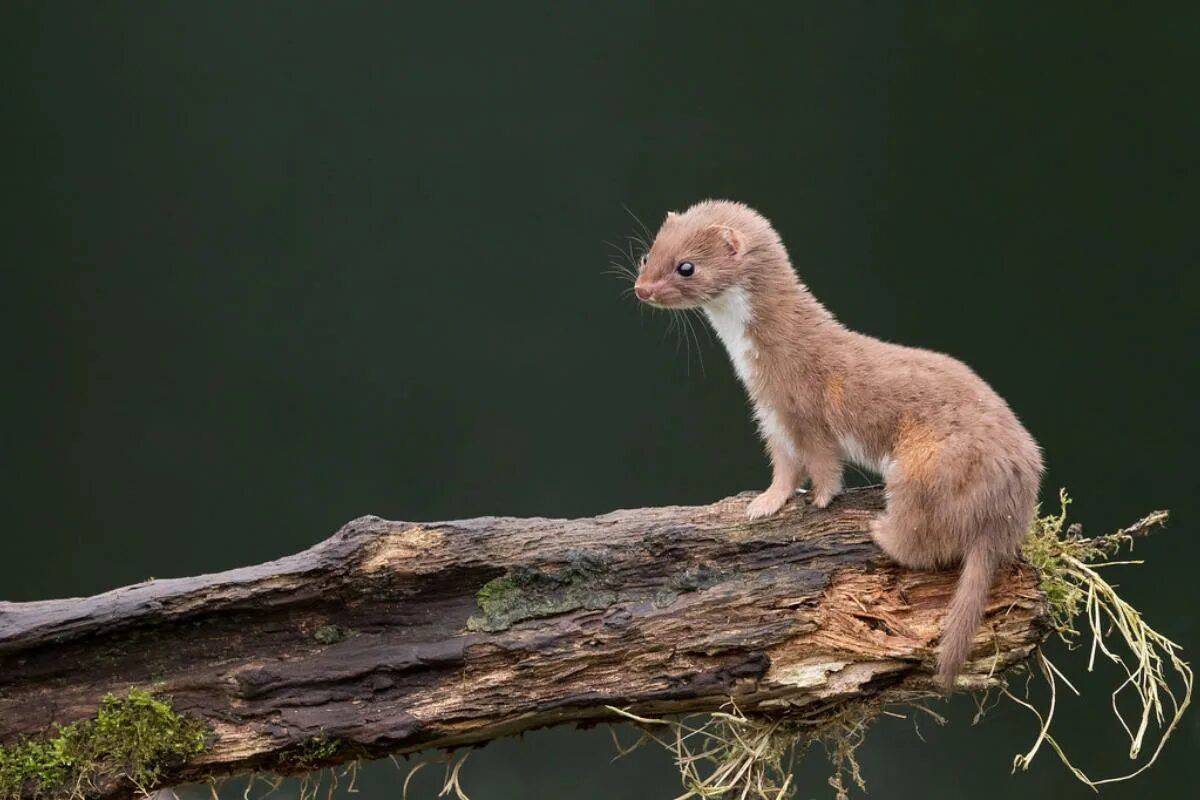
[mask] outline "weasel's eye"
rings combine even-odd
[[[679,263],[676,269],[677,273],[685,277],[689,277],[695,273],[695,265],[689,261],[684,261]]]
[[[644,253],[641,257],[639,261],[639,269],[644,269],[647,263],[648,259],[648,253]]]

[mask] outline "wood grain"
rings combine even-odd
[[[882,508],[882,492],[872,488],[849,491],[823,511],[794,502],[775,518],[749,524],[743,516],[750,494],[702,506],[622,510],[586,519],[501,518],[415,523],[361,517],[311,549],[277,561],[206,576],[150,581],[92,597],[0,605],[0,743],[9,743],[94,714],[102,696],[141,686],[171,698],[177,711],[202,719],[214,732],[207,753],[169,771],[168,784],[258,769],[291,771],[314,764],[300,757],[314,738],[338,744],[320,763],[480,742],[540,726],[610,719],[609,704],[644,714],[716,709],[733,696],[743,709],[769,711],[929,686],[940,623],[957,575],[909,572],[888,563],[866,534],[868,521]],[[992,673],[1024,660],[1045,636],[1044,606],[1031,568],[1017,563],[1000,576],[962,685],[983,685]],[[113,785],[104,797],[126,796],[130,787]]]

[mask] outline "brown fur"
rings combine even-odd
[[[834,374],[826,381],[826,400],[830,413],[835,414],[843,414],[845,409],[844,404],[844,377],[840,374]]]
[[[769,221],[742,203],[707,200],[665,220],[643,262],[635,286],[638,298],[659,307],[704,309],[725,344],[752,401],[773,466],[773,482],[747,509],[751,518],[773,515],[791,498],[804,478],[811,478],[814,505],[824,508],[842,489],[843,459],[883,474],[887,489],[888,507],[872,527],[873,538],[890,557],[910,568],[923,569],[962,564],[961,577],[946,620],[939,657],[939,680],[949,687],[968,655],[996,568],[1015,555],[1033,515],[1042,469],[1040,449],[1001,397],[963,363],[939,353],[891,344],[846,329],[812,296],[793,270],[785,248]],[[676,270],[683,260],[696,265],[688,278]]]

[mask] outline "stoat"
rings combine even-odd
[[[769,221],[742,203],[708,200],[667,216],[640,265],[634,291],[641,301],[660,308],[701,308],[724,345],[748,394],[773,467],[773,482],[747,506],[751,520],[776,514],[806,479],[811,481],[812,504],[823,509],[842,491],[843,460],[880,474],[886,483],[887,509],[870,527],[873,538],[887,555],[905,567],[921,569],[961,564],[961,574],[945,624],[939,652],[938,680],[948,688],[960,672],[983,614],[994,573],[1000,564],[1015,556],[1034,513],[1043,466],[1039,447],[1002,398],[962,362],[943,354],[884,342],[847,329],[811,294],[792,268],[787,251]]]

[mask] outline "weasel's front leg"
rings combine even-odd
[[[773,469],[773,478],[770,487],[751,502],[747,509],[747,517],[751,520],[767,517],[777,513],[795,493],[799,483],[800,466],[792,448],[782,447],[773,442],[769,445]]]
[[[843,490],[843,466],[839,452],[832,441],[811,446],[803,455],[805,466],[811,477],[812,483],[812,502],[818,508],[825,508]]]

